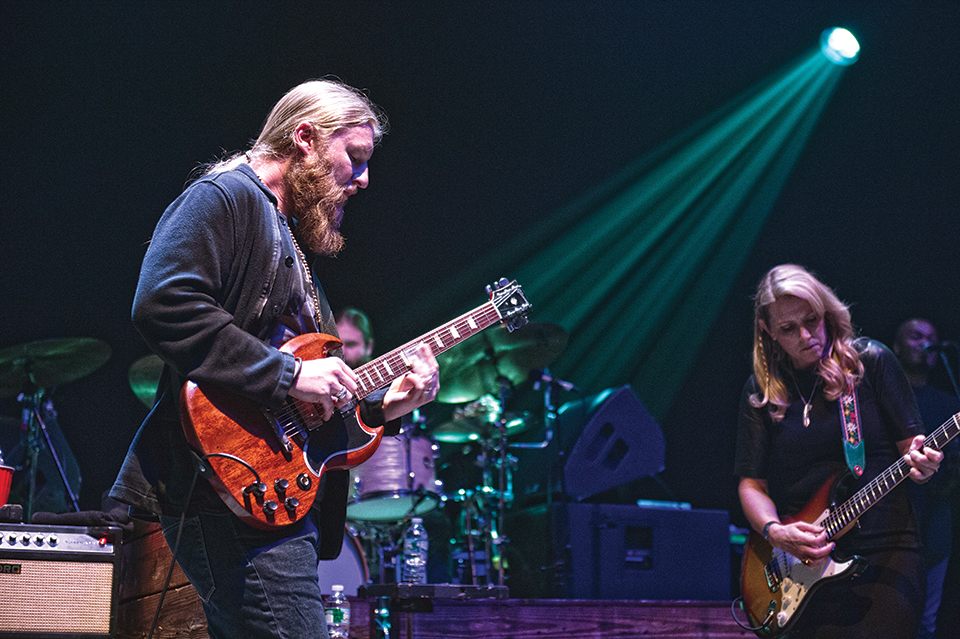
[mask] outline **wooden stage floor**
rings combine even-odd
[[[404,602],[372,596],[351,598],[352,608],[351,639],[377,639],[384,636],[376,623],[385,616],[377,614],[378,605],[389,600],[390,639],[512,639],[671,638],[675,639],[753,637],[751,633],[738,626],[732,617],[730,601],[684,601],[458,598],[454,596],[425,599],[419,602],[430,611],[403,612]],[[117,637],[121,639],[143,639],[147,637],[170,562],[170,554],[158,529],[151,529],[138,538],[124,542],[122,554]],[[206,625],[198,597],[180,570],[176,568],[164,600],[154,637],[158,639],[207,639]]]

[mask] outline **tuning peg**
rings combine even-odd
[[[486,291],[488,295],[493,293],[494,291],[502,289],[510,283],[510,280],[504,277],[503,277],[493,284],[487,286]]]

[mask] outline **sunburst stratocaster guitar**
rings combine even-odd
[[[863,558],[855,556],[843,561],[835,561],[832,556],[823,562],[807,565],[785,551],[772,548],[757,532],[751,532],[745,546],[741,577],[743,607],[756,634],[765,639],[777,638],[788,632],[802,613],[812,594],[823,584],[833,580],[858,576],[866,564]],[[901,458],[840,506],[830,503],[833,490],[841,476],[836,476],[824,484],[801,512],[794,517],[785,519],[784,524],[803,520],[824,526],[828,541],[837,539],[848,531],[863,513],[909,476],[911,467]],[[948,420],[925,439],[925,446],[939,451],[960,432],[960,412]]]
[[[409,354],[420,344],[427,344],[436,356],[499,321],[511,331],[525,324],[530,306],[517,283],[503,280],[488,288],[489,302],[354,370],[359,380],[359,389],[350,405],[336,412],[331,420],[323,423],[321,413],[313,404],[289,398],[281,410],[272,410],[214,386],[187,382],[181,390],[181,420],[188,440],[200,457],[199,467],[226,505],[246,523],[262,529],[274,529],[298,521],[310,508],[316,496],[320,479],[327,470],[344,470],[359,465],[371,457],[379,445],[384,427],[368,428],[360,419],[358,402],[409,371]],[[306,360],[323,358],[342,343],[332,336],[316,333],[300,335],[281,346],[281,350]]]

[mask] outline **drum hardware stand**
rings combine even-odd
[[[557,409],[552,400],[552,391],[554,387],[554,382],[544,380],[535,382],[534,388],[539,389],[542,385],[544,393],[544,439],[539,442],[527,443],[523,442],[509,444],[512,449],[533,449],[544,450],[549,448],[554,441],[556,424],[558,416]],[[548,522],[549,548],[556,548],[556,524],[549,514],[553,511],[554,497],[554,490],[553,486],[555,470],[562,469],[563,448],[557,438],[557,455],[560,459],[555,463],[547,463],[546,492],[546,511],[548,515]],[[554,571],[565,569],[565,560],[553,561],[552,567]],[[561,494],[565,496],[564,476],[561,470],[559,477],[561,484]],[[543,374],[549,378],[549,369],[543,369]],[[567,390],[573,390],[580,393],[575,387]],[[560,588],[564,584],[557,584]]]
[[[505,510],[508,502],[512,502],[512,475],[509,471],[509,466],[517,460],[509,454],[507,435],[507,420],[503,409],[511,383],[509,379],[499,376],[500,390],[500,403],[498,408],[497,431],[498,446],[492,446],[493,438],[482,440],[482,470],[483,484],[477,491],[478,497],[475,501],[479,515],[487,515],[482,517],[484,542],[484,575],[487,580],[487,585],[494,585],[491,580],[493,568],[497,570],[497,585],[504,586],[505,578],[505,561],[503,549],[510,540],[503,535]],[[477,565],[471,512],[468,503],[465,518],[465,526],[467,530],[467,544],[473,585],[477,585]],[[488,497],[494,491],[490,463],[494,450],[496,454],[497,476],[497,501],[495,514],[490,512]]]
[[[57,468],[74,511],[79,512],[78,498],[71,487],[65,471],[40,413],[40,407],[43,403],[44,389],[36,389],[32,393],[26,390],[18,396],[18,400],[21,404],[24,418],[23,425],[27,427],[27,443],[30,467],[29,474],[29,488],[25,521],[30,522],[32,518],[34,503],[36,495],[36,485],[40,451],[44,441]],[[48,401],[52,410],[52,401]]]

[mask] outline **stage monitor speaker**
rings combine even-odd
[[[671,508],[645,508],[627,505],[597,504],[568,504],[557,506],[554,514],[564,520],[555,522],[561,532],[557,541],[566,541],[567,566],[564,582],[564,596],[576,599],[710,600],[722,601],[731,599],[731,567],[729,513],[724,511]]]
[[[60,637],[111,638],[116,634],[121,530],[114,527],[49,526],[24,524],[0,524],[0,637],[41,638],[55,639]]]
[[[583,406],[564,405],[561,409],[562,413],[575,414],[578,410],[589,414],[589,420],[569,455],[564,468],[565,489],[568,495],[579,501],[638,478],[652,476],[664,470],[665,461],[665,440],[661,429],[628,385],[602,393],[583,402]]]

